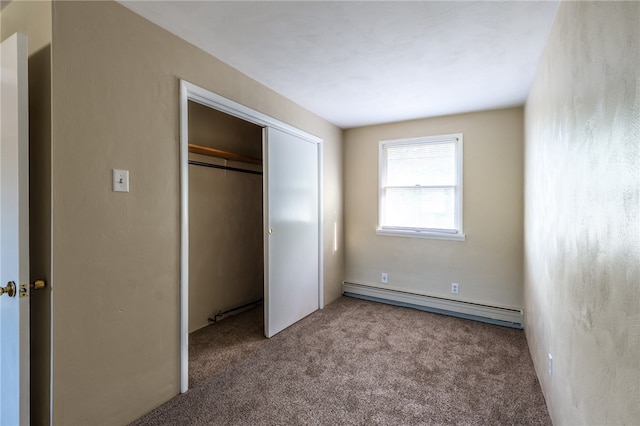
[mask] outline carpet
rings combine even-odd
[[[199,354],[191,390],[177,396],[136,421],[132,425],[434,425],[439,424],[476,425],[550,425],[551,422],[531,360],[523,331],[452,317],[346,297],[342,297],[270,339],[261,338],[260,312],[247,312],[208,327],[199,334],[212,333],[197,343],[202,350],[208,339],[216,340],[230,352],[220,358]],[[231,341],[242,340],[229,330],[248,330],[255,338],[247,343],[239,343],[241,353],[234,355]],[[212,329],[226,328],[226,344],[223,331],[217,339]],[[248,325],[240,325],[242,315],[246,316]]]

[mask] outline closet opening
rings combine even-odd
[[[264,247],[263,224],[263,127],[195,102],[188,101],[188,153],[189,287],[188,316],[189,328],[189,383],[193,386],[254,350],[259,342],[264,339]]]
[[[227,327],[244,314],[231,315],[259,304],[261,298],[263,315],[252,309],[257,326],[262,325],[262,333],[247,338],[255,342],[262,342],[323,307],[322,239],[322,139],[314,135],[181,79],[180,84],[180,235],[180,389],[183,394],[189,387],[189,335],[207,328],[210,318],[218,325]],[[201,176],[214,171],[220,178],[211,183]],[[222,184],[226,192],[212,196],[211,192]]]

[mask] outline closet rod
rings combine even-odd
[[[256,171],[243,169],[227,166],[220,165],[201,162],[193,160],[189,160],[187,164],[206,167],[219,169],[232,171],[250,174],[260,175],[264,174],[260,171]]]
[[[262,160],[255,158],[246,156],[239,154],[221,150],[204,146],[189,143],[188,148],[189,152],[204,155],[230,160],[247,163],[251,164],[262,165]]]

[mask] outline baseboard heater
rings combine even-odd
[[[343,282],[342,293],[346,296],[389,304],[458,317],[512,328],[523,329],[523,313],[521,309],[506,308],[436,297],[389,289],[347,282]]]

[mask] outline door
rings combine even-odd
[[[0,298],[0,426],[29,425],[29,420],[29,228],[29,208],[28,157],[29,153],[28,134],[27,37],[20,34],[15,34],[0,44],[0,244],[0,285],[2,294]],[[21,288],[21,284],[26,284],[26,288]]]
[[[317,144],[277,129],[266,127],[263,152],[265,157],[264,181],[265,185],[264,216],[266,232],[265,239],[265,336],[271,337],[318,309],[319,305],[319,179],[318,149]]]

